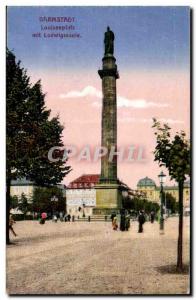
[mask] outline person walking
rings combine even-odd
[[[155,212],[152,210],[150,214],[150,219],[151,223],[154,223],[155,217]]]
[[[118,228],[118,224],[116,214],[114,217],[113,215],[112,226],[113,230],[117,230]]]
[[[126,214],[125,219],[125,231],[128,231],[130,227],[130,215],[128,214]]]
[[[17,235],[14,230],[13,228],[13,224],[16,223],[14,219],[13,218],[12,214],[10,212],[9,219],[9,229],[13,234],[16,238]]]
[[[56,214],[54,215],[53,216],[53,220],[56,224],[58,219],[56,215]]]
[[[121,211],[120,225],[120,229],[121,231],[125,231],[125,211],[123,208]]]
[[[139,226],[138,233],[142,233],[143,231],[143,225],[145,222],[145,217],[143,211],[140,211],[139,214],[138,218]]]
[[[61,223],[62,221],[63,223],[63,212],[60,212],[59,215]]]
[[[112,222],[113,222],[113,218],[117,215],[116,214],[115,212],[112,212],[111,217]]]
[[[41,218],[39,223],[41,224],[45,224],[45,219],[47,218],[47,214],[44,212],[42,213],[41,214]]]

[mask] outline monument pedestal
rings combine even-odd
[[[100,183],[95,186],[96,192],[96,208],[93,209],[93,214],[98,215],[96,214],[109,215],[113,212],[118,213],[122,207],[122,193],[120,189],[120,185],[116,183],[117,184],[109,183]]]

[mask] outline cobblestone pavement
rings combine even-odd
[[[138,223],[133,221],[129,232],[112,231],[110,222],[90,223],[84,222],[65,223],[48,221],[43,226],[36,221],[23,221],[15,223],[15,231],[19,234],[17,238],[11,237],[14,244],[7,246],[7,293],[12,294],[155,294],[186,294],[189,289],[189,275],[187,270],[182,274],[177,274],[174,267],[176,262],[178,219],[172,216],[165,223],[165,234],[160,236],[158,223],[152,224],[148,222],[144,224],[144,233],[137,234]],[[184,263],[188,266],[189,258],[189,217],[184,217]]]

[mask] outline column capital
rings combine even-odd
[[[108,76],[112,76],[116,78],[117,79],[119,78],[119,74],[117,69],[116,68],[112,68],[110,69],[106,69],[98,70],[98,73],[101,79],[104,77]]]

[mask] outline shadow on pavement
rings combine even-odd
[[[183,269],[182,271],[177,270],[177,269],[176,265],[172,264],[174,265],[167,265],[154,268],[160,273],[163,274],[189,274],[189,264],[184,264]]]

